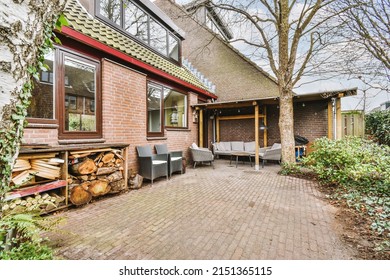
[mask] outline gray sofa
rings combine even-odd
[[[214,155],[217,157],[220,155],[230,155],[234,152],[244,152],[254,154],[255,152],[255,141],[250,142],[236,141],[231,141],[229,142],[218,142],[213,144],[212,146]]]
[[[274,143],[273,145],[268,147],[260,148],[259,153],[259,157],[262,161],[262,166],[264,169],[264,163],[268,160],[272,160],[280,162],[281,160],[281,144],[279,143]]]

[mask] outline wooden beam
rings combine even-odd
[[[204,127],[203,120],[203,110],[199,110],[199,147],[204,147],[203,138],[203,128],[204,130],[203,125]]]
[[[254,126],[255,132],[255,170],[259,171],[259,105],[256,105],[255,108],[255,116],[254,114],[255,120],[255,128]]]
[[[264,147],[267,147],[268,145],[268,140],[267,142],[268,136],[267,129],[264,129],[263,135],[263,139]],[[264,118],[264,125],[267,126],[267,107],[265,106],[263,106]]]
[[[205,103],[196,107],[196,109],[199,109],[200,107],[208,109],[217,109],[232,108],[236,108],[249,107],[253,106],[253,101],[248,101],[244,102],[240,102],[221,104],[222,103],[217,104],[213,103]]]
[[[342,137],[342,125],[341,108],[341,100],[342,99],[338,98],[336,100],[336,132],[337,130],[336,137],[337,139],[341,139]]]
[[[328,137],[329,139],[333,139],[333,112],[332,103],[331,99],[328,103],[328,109],[327,113],[328,117]]]
[[[216,141],[219,142],[220,142],[220,118],[218,115],[216,118]]]
[[[234,120],[251,119],[255,119],[255,117],[256,119],[255,114],[253,115],[243,115],[227,116],[219,116],[219,120]],[[263,118],[266,116],[262,114],[258,114],[258,116],[257,118]]]

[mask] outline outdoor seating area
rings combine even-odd
[[[231,153],[245,153],[254,154],[255,152],[255,141],[248,142],[238,141],[230,141],[228,142],[219,142],[213,143],[212,147],[214,155],[217,157],[220,155],[227,155],[229,156],[233,154]]]
[[[273,145],[268,147],[260,148],[259,153],[259,158],[260,158],[262,162],[262,166],[264,169],[264,163],[268,161],[266,160],[270,160],[277,161],[279,164],[281,160],[281,144],[279,143],[274,143]]]
[[[201,164],[205,163],[209,163],[214,169],[213,163],[214,159],[214,155],[213,154],[209,149],[205,148],[200,148],[194,143],[193,143],[190,148],[191,154],[192,154],[193,164],[193,168],[196,168],[196,166],[199,162]]]

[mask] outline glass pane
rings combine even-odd
[[[45,60],[44,62],[48,67],[47,71],[40,71],[40,81],[33,80],[34,88],[32,94],[31,103],[29,107],[27,116],[30,117],[35,118],[54,119],[54,87],[53,82],[55,81],[54,76],[54,54],[55,53],[51,52],[45,56]]]
[[[165,28],[164,28],[159,24],[153,20],[151,18],[150,23],[150,46],[165,55],[167,55],[167,32]]]
[[[99,11],[101,15],[117,24],[117,25],[121,25],[120,10],[121,12],[121,0],[100,0],[100,9]]]
[[[173,90],[167,90],[169,94],[165,95],[164,93],[165,100],[164,98],[164,111],[165,125],[173,127],[187,127],[187,119],[186,121],[187,113],[187,96]]]
[[[149,41],[148,40],[148,30],[147,21],[148,19],[147,14],[131,2],[127,2],[124,6],[125,19],[124,28],[127,32],[145,42]]]
[[[64,76],[65,84],[65,131],[96,131],[96,110],[95,106],[96,92],[96,67],[92,65],[69,58],[65,58],[65,78]]]
[[[151,85],[149,85],[148,90],[147,100],[148,112],[148,132],[161,132],[161,100],[162,88],[157,86]]]
[[[169,35],[169,57],[177,61],[179,60],[179,44],[177,39],[170,34]]]

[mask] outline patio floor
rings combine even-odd
[[[340,240],[339,226],[334,217],[336,209],[321,199],[322,194],[316,190],[314,182],[291,177],[278,175],[279,165],[269,164],[256,173],[248,164],[230,165],[228,160],[216,160],[214,169],[208,166],[200,166],[195,169],[187,168],[186,174],[173,175],[172,180],[158,179],[151,187],[149,183],[141,189],[93,202],[85,207],[72,209],[59,214],[67,218],[67,223],[61,228],[66,234],[52,233],[46,234],[56,248],[56,256],[61,259],[224,259],[353,259],[354,251]]]

